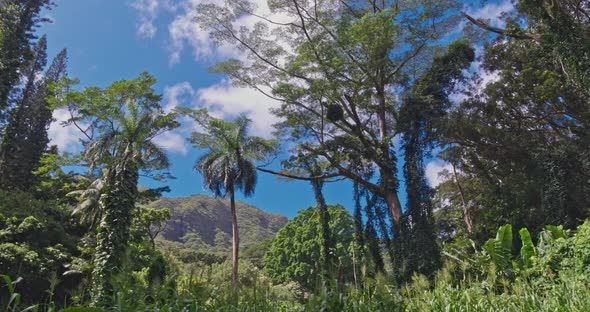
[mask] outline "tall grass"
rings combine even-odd
[[[148,293],[140,288],[129,285],[119,285],[119,290],[113,298],[114,304],[106,310],[111,311],[238,311],[286,311],[343,311],[358,312],[381,311],[590,311],[590,287],[587,277],[574,274],[570,271],[564,271],[557,276],[541,280],[535,279],[519,278],[514,281],[468,280],[459,283],[443,273],[439,273],[435,281],[431,282],[422,276],[415,276],[412,282],[402,287],[396,287],[378,280],[369,281],[362,289],[348,288],[339,290],[324,287],[317,293],[308,295],[305,299],[299,300],[279,295],[283,290],[272,285],[256,284],[235,291],[231,288],[197,282],[180,292],[170,285],[164,285],[154,292]],[[7,306],[2,307],[0,311],[21,311],[26,308],[30,311],[55,311],[52,304],[39,305],[31,307],[20,307],[18,291],[13,288],[9,289],[12,299]],[[78,307],[64,308],[64,312],[85,311],[101,311],[85,309],[83,304]]]
[[[545,311],[590,311],[590,221],[587,221],[572,238],[567,233],[557,236],[548,232],[536,247],[536,255],[527,267],[514,261],[510,267],[497,266],[485,253],[477,252],[463,255],[465,260],[448,253],[448,260],[432,280],[416,274],[409,283],[401,286],[394,285],[387,276],[382,275],[366,280],[357,288],[352,285],[326,286],[338,283],[327,283],[314,293],[306,292],[296,285],[273,285],[254,265],[244,262],[240,266],[240,288],[236,291],[231,285],[231,263],[206,266],[176,267],[165,280],[156,285],[149,285],[140,273],[134,278],[120,277],[113,282],[116,292],[105,310],[89,308],[86,302],[74,302],[75,306],[65,307],[63,312],[98,311],[237,311],[277,312],[324,311],[364,312],[375,311]],[[27,307],[18,292],[18,279],[14,281],[4,274],[0,283],[0,311],[57,311],[57,303],[51,301]],[[59,282],[55,279],[50,285],[55,285]]]

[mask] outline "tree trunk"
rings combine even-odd
[[[230,192],[230,204],[232,219],[232,279],[233,287],[237,289],[238,283],[238,267],[239,245],[239,239],[237,222],[237,218],[235,202],[235,198],[233,188]]]
[[[388,207],[389,212],[393,219],[394,224],[395,226],[399,226],[400,225],[401,215],[401,205],[396,191],[392,190],[387,190],[386,188],[384,196],[386,203]]]
[[[330,217],[327,205],[325,201],[322,191],[323,183],[316,179],[311,182],[319,211],[320,217],[320,225],[322,233],[322,251],[325,264],[324,266],[325,270],[325,274],[328,279],[333,270],[333,264],[335,263],[333,255],[330,253],[332,242],[330,232],[329,223]]]
[[[455,182],[459,191],[460,196],[462,204],[464,221],[466,225],[467,231],[470,235],[473,231],[473,226],[471,217],[465,200],[464,193],[463,189],[458,179],[458,177],[454,163],[451,163],[453,171],[454,177]]]
[[[100,200],[100,204],[104,210],[97,236],[97,245],[94,258],[92,301],[95,306],[110,306],[113,294],[112,277],[124,270],[123,265],[129,237],[129,231],[132,221],[132,212],[135,207],[135,200],[137,193],[138,170],[136,164],[131,160],[127,159],[110,168]]]

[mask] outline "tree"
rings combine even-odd
[[[280,21],[256,13],[254,4],[241,0],[232,0],[222,7],[211,3],[199,6],[197,22],[209,31],[213,39],[220,44],[234,44],[250,56],[247,63],[235,59],[218,64],[214,70],[228,75],[237,84],[252,87],[281,102],[281,107],[273,112],[283,120],[277,126],[280,132],[299,145],[301,149],[329,162],[338,175],[348,178],[381,197],[394,226],[399,226],[402,214],[398,193],[397,163],[396,148],[393,143],[399,105],[396,95],[407,87],[412,76],[420,72],[432,57],[430,52],[436,49],[436,42],[456,24],[458,3],[453,1],[396,1],[363,3],[342,1],[274,1],[269,6],[272,12],[282,15]],[[247,15],[260,21],[251,30],[235,21]],[[368,177],[359,173],[358,166],[366,166],[373,169],[375,175]]]
[[[254,136],[248,136],[248,131],[251,120],[244,116],[239,116],[232,123],[208,116],[205,110],[199,111],[181,107],[182,112],[195,119],[204,129],[207,133],[193,132],[189,140],[196,148],[208,151],[196,161],[195,168],[201,173],[205,187],[213,192],[216,197],[223,197],[230,196],[230,205],[232,220],[232,280],[234,287],[237,287],[238,279],[238,263],[239,241],[235,200],[235,192],[241,190],[245,196],[253,195],[257,179],[256,167],[254,162],[264,160],[270,155],[275,153],[278,144],[277,140],[267,140]]]
[[[72,114],[68,122],[78,127],[86,137],[84,144],[85,148],[83,155],[91,170],[98,168],[107,168],[99,204],[103,212],[98,230],[93,275],[94,280],[93,303],[102,305],[110,300],[112,293],[111,277],[121,269],[129,236],[133,210],[138,197],[137,184],[140,170],[152,176],[155,170],[162,170],[170,166],[165,152],[152,141],[155,137],[178,126],[173,113],[165,114],[160,105],[161,96],[157,95],[152,88],[156,81],[154,77],[145,72],[133,80],[124,80],[115,82],[106,88],[90,87],[82,91],[70,91],[57,97],[57,101],[65,104]],[[82,124],[88,125],[83,129]]]
[[[400,121],[398,125],[399,131],[402,135],[402,146],[405,159],[403,173],[406,181],[407,201],[407,209],[404,213],[403,226],[399,242],[396,247],[399,252],[395,257],[398,262],[399,276],[402,280],[408,280],[415,272],[431,277],[440,264],[440,256],[435,234],[432,216],[433,205],[431,200],[432,191],[427,182],[423,161],[430,153],[434,146],[440,143],[440,130],[443,119],[452,104],[448,96],[453,90],[457,83],[464,81],[463,70],[467,69],[474,59],[475,53],[465,40],[459,40],[449,45],[447,53],[434,59],[430,68],[425,71],[414,83],[400,109]]]
[[[328,162],[318,160],[316,155],[309,155],[299,150],[297,156],[292,156],[287,160],[282,162],[283,168],[280,173],[274,173],[283,175],[287,177],[294,177],[309,180],[319,212],[319,218],[322,241],[322,255],[320,263],[322,263],[322,273],[326,279],[330,279],[335,263],[333,252],[333,242],[329,228],[330,216],[325,198],[323,194],[323,189],[324,183],[332,181],[321,176],[328,170],[329,166]],[[273,172],[263,168],[257,168],[264,172]]]
[[[55,58],[41,78],[41,74],[46,62],[46,37],[43,36],[33,50],[34,57],[23,70],[23,87],[14,89],[15,107],[10,111],[9,121],[5,129],[0,142],[0,187],[7,189],[29,190],[35,183],[35,177],[33,172],[39,165],[40,159],[46,149],[48,142],[47,130],[52,120],[52,110],[47,102],[46,98],[52,95],[51,85],[59,80],[65,74],[67,58],[67,50],[62,50]]]
[[[308,290],[314,290],[320,283],[319,275],[322,270],[318,258],[322,257],[322,240],[319,207],[309,207],[298,212],[297,216],[288,222],[277,234],[273,240],[270,248],[263,259],[265,273],[274,281],[280,283],[287,283],[293,281],[298,283]],[[354,221],[345,208],[340,205],[327,205],[331,218],[329,225],[329,231],[334,240],[334,247],[332,251],[336,260],[335,267],[337,271],[334,277],[338,278],[342,282],[352,282],[353,277],[351,253],[354,229]]]
[[[497,80],[485,86],[474,84],[469,90],[473,95],[451,110],[442,140],[450,147],[441,155],[455,166],[459,174],[449,175],[452,180],[440,185],[440,197],[446,201],[442,205],[452,213],[469,207],[477,223],[473,228],[472,238],[482,242],[493,233],[498,224],[509,223],[516,227],[528,227],[534,237],[547,224],[561,224],[571,229],[588,216],[590,164],[590,121],[588,113],[590,97],[587,80],[589,43],[587,5],[579,2],[579,7],[569,2],[550,2],[531,0],[521,2],[518,8],[518,17],[526,20],[526,24],[510,18],[505,30],[494,30],[501,35],[487,46],[483,58],[483,67],[497,76]],[[472,21],[489,30],[482,21]]]
[[[34,28],[38,27],[40,23],[47,22],[48,19],[39,17],[41,10],[52,6],[51,0],[5,0],[0,2],[0,125],[3,124],[9,105],[9,96],[19,79],[19,72],[25,64],[35,57],[32,48],[32,43],[36,38],[33,33]]]
[[[147,238],[151,244],[154,251],[156,247],[155,243],[155,239],[158,235],[166,226],[166,222],[171,216],[170,210],[165,208],[161,209],[142,206],[139,206],[135,211],[132,231],[138,236],[137,241]]]
[[[33,51],[35,56],[28,65],[23,72],[24,84],[22,88],[18,88],[12,92],[18,95],[15,107],[11,110],[9,119],[0,142],[0,187],[12,190],[18,189],[23,191],[30,190],[36,182],[33,172],[39,167],[41,157],[46,150],[49,139],[46,134],[52,119],[52,111],[46,99],[52,95],[51,86],[66,74],[67,53],[65,49],[58,54],[40,79],[46,60],[45,50],[47,45],[46,37],[42,36]]]

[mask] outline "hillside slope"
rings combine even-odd
[[[194,195],[189,197],[171,198],[164,197],[149,205],[158,208],[169,208],[172,215],[165,228],[160,235],[160,240],[171,242],[179,248],[215,252],[225,252],[231,250],[231,221],[229,201],[202,195]],[[236,201],[236,205],[240,240],[240,248],[243,249],[252,244],[274,236],[287,222],[287,218],[281,215],[268,213],[248,204]]]

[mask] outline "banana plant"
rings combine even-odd
[[[499,271],[508,271],[512,269],[512,227],[510,224],[506,224],[498,229],[495,239],[490,239],[483,245],[483,249],[487,252],[491,260],[496,266]]]

